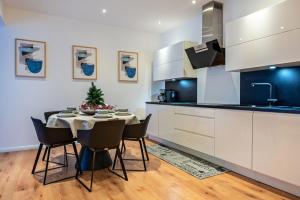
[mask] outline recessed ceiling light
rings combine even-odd
[[[102,9],[102,13],[105,14],[107,13],[107,10],[106,9]]]
[[[161,25],[161,21],[158,21],[158,25]]]
[[[193,0],[192,3],[192,4],[196,4],[197,3],[196,0]]]
[[[282,26],[281,25],[280,29],[284,29],[286,27]]]

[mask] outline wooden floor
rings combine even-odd
[[[129,181],[127,182],[106,170],[97,171],[95,175],[93,189],[92,193],[87,192],[74,178],[63,182],[43,186],[41,182],[41,176],[35,175],[31,175],[31,170],[36,153],[35,150],[0,154],[0,200],[33,200],[37,199],[50,200],[58,200],[62,199],[75,200],[85,200],[89,199],[94,200],[99,199],[104,200],[108,199],[123,200],[154,200],[158,199],[165,200],[234,200],[236,199],[241,200],[269,200],[300,199],[296,197],[231,172],[202,180],[196,178],[151,155],[147,172],[128,172]],[[140,157],[138,145],[133,142],[127,142],[127,150],[126,154],[136,157]],[[137,163],[130,161],[126,161],[126,168],[142,168],[142,163]],[[66,171],[54,171],[50,173],[50,180],[62,175],[66,176]],[[61,160],[62,149],[58,149],[53,152],[52,159],[56,159]],[[83,175],[83,179],[89,180],[89,174],[88,172]],[[73,175],[74,171],[71,166],[67,173]],[[75,162],[74,156],[69,156],[70,162]],[[42,161],[39,167],[43,167]],[[71,149],[67,151],[71,152]]]

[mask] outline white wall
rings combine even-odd
[[[202,13],[198,13],[200,14],[187,21],[181,25],[166,32],[165,32],[160,35],[160,48],[163,48],[172,44],[174,44],[184,40],[201,43],[202,41]]]
[[[30,116],[42,118],[43,111],[62,109],[68,106],[79,106],[86,96],[86,92],[90,86],[90,81],[76,81],[72,80],[72,45],[76,44],[80,45],[93,46],[98,48],[98,56],[99,66],[97,86],[102,88],[104,92],[106,103],[133,110],[144,108],[146,100],[149,100],[151,95],[151,68],[153,56],[153,52],[157,49],[159,41],[158,35],[150,33],[140,32],[117,27],[106,26],[98,24],[46,15],[8,8],[5,8],[5,13],[7,25],[0,29],[0,65],[1,69],[0,78],[0,89],[1,93],[0,102],[0,151],[11,148],[37,144],[37,142]],[[14,43],[15,38],[22,38],[45,41],[47,42],[47,61],[48,66],[46,79],[39,79],[21,78],[15,77],[15,68],[14,58],[15,50]],[[136,84],[122,83],[118,82],[117,71],[117,50],[135,51],[139,52],[139,82]]]
[[[4,1],[0,0],[0,27],[4,25],[4,21],[3,8],[3,2]]]

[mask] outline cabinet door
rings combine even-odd
[[[247,111],[225,110],[216,110],[215,115],[215,156],[226,161],[245,167],[250,169],[252,164],[252,120],[253,112]]]
[[[256,112],[255,111],[253,119],[253,170],[287,182],[295,185],[300,186],[300,161],[299,157],[300,147],[300,115],[292,114],[266,113]]]
[[[163,64],[173,62],[177,60],[182,60],[184,57],[184,52],[185,54],[184,47],[184,42],[180,42],[173,45],[163,48],[159,50],[155,53],[154,64],[158,66]]]
[[[227,47],[258,39],[268,37],[272,35],[278,34],[295,29],[300,28],[300,20],[292,20],[300,17],[299,9],[300,5],[300,0],[290,0],[288,1],[284,1],[273,6],[268,7],[241,18],[231,21],[226,24],[226,47]]]
[[[251,41],[238,45],[226,48],[226,71],[240,71],[249,69],[274,65],[285,65],[288,63],[298,62],[300,59],[300,29],[297,29],[280,34],[274,35],[269,37]]]
[[[146,113],[147,115],[152,114],[152,115],[149,122],[147,132],[147,134],[155,136],[158,136],[158,111],[159,105],[156,105],[146,104]]]
[[[159,137],[166,140],[173,141],[172,133],[174,132],[174,125],[173,121],[174,115],[174,107],[172,106],[160,106],[158,111],[159,129]]]

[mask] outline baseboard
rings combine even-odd
[[[11,152],[20,151],[27,150],[36,149],[40,146],[38,144],[36,145],[32,145],[22,146],[12,147],[0,148],[0,153]]]
[[[250,178],[270,186],[286,192],[297,196],[300,196],[300,187],[295,185],[290,184],[280,180],[261,174],[250,169],[245,168],[228,162],[209,155],[196,151],[180,145],[160,138],[154,136],[148,135],[149,139],[168,146],[179,150],[195,156],[209,161],[216,164],[224,167],[234,172]]]

